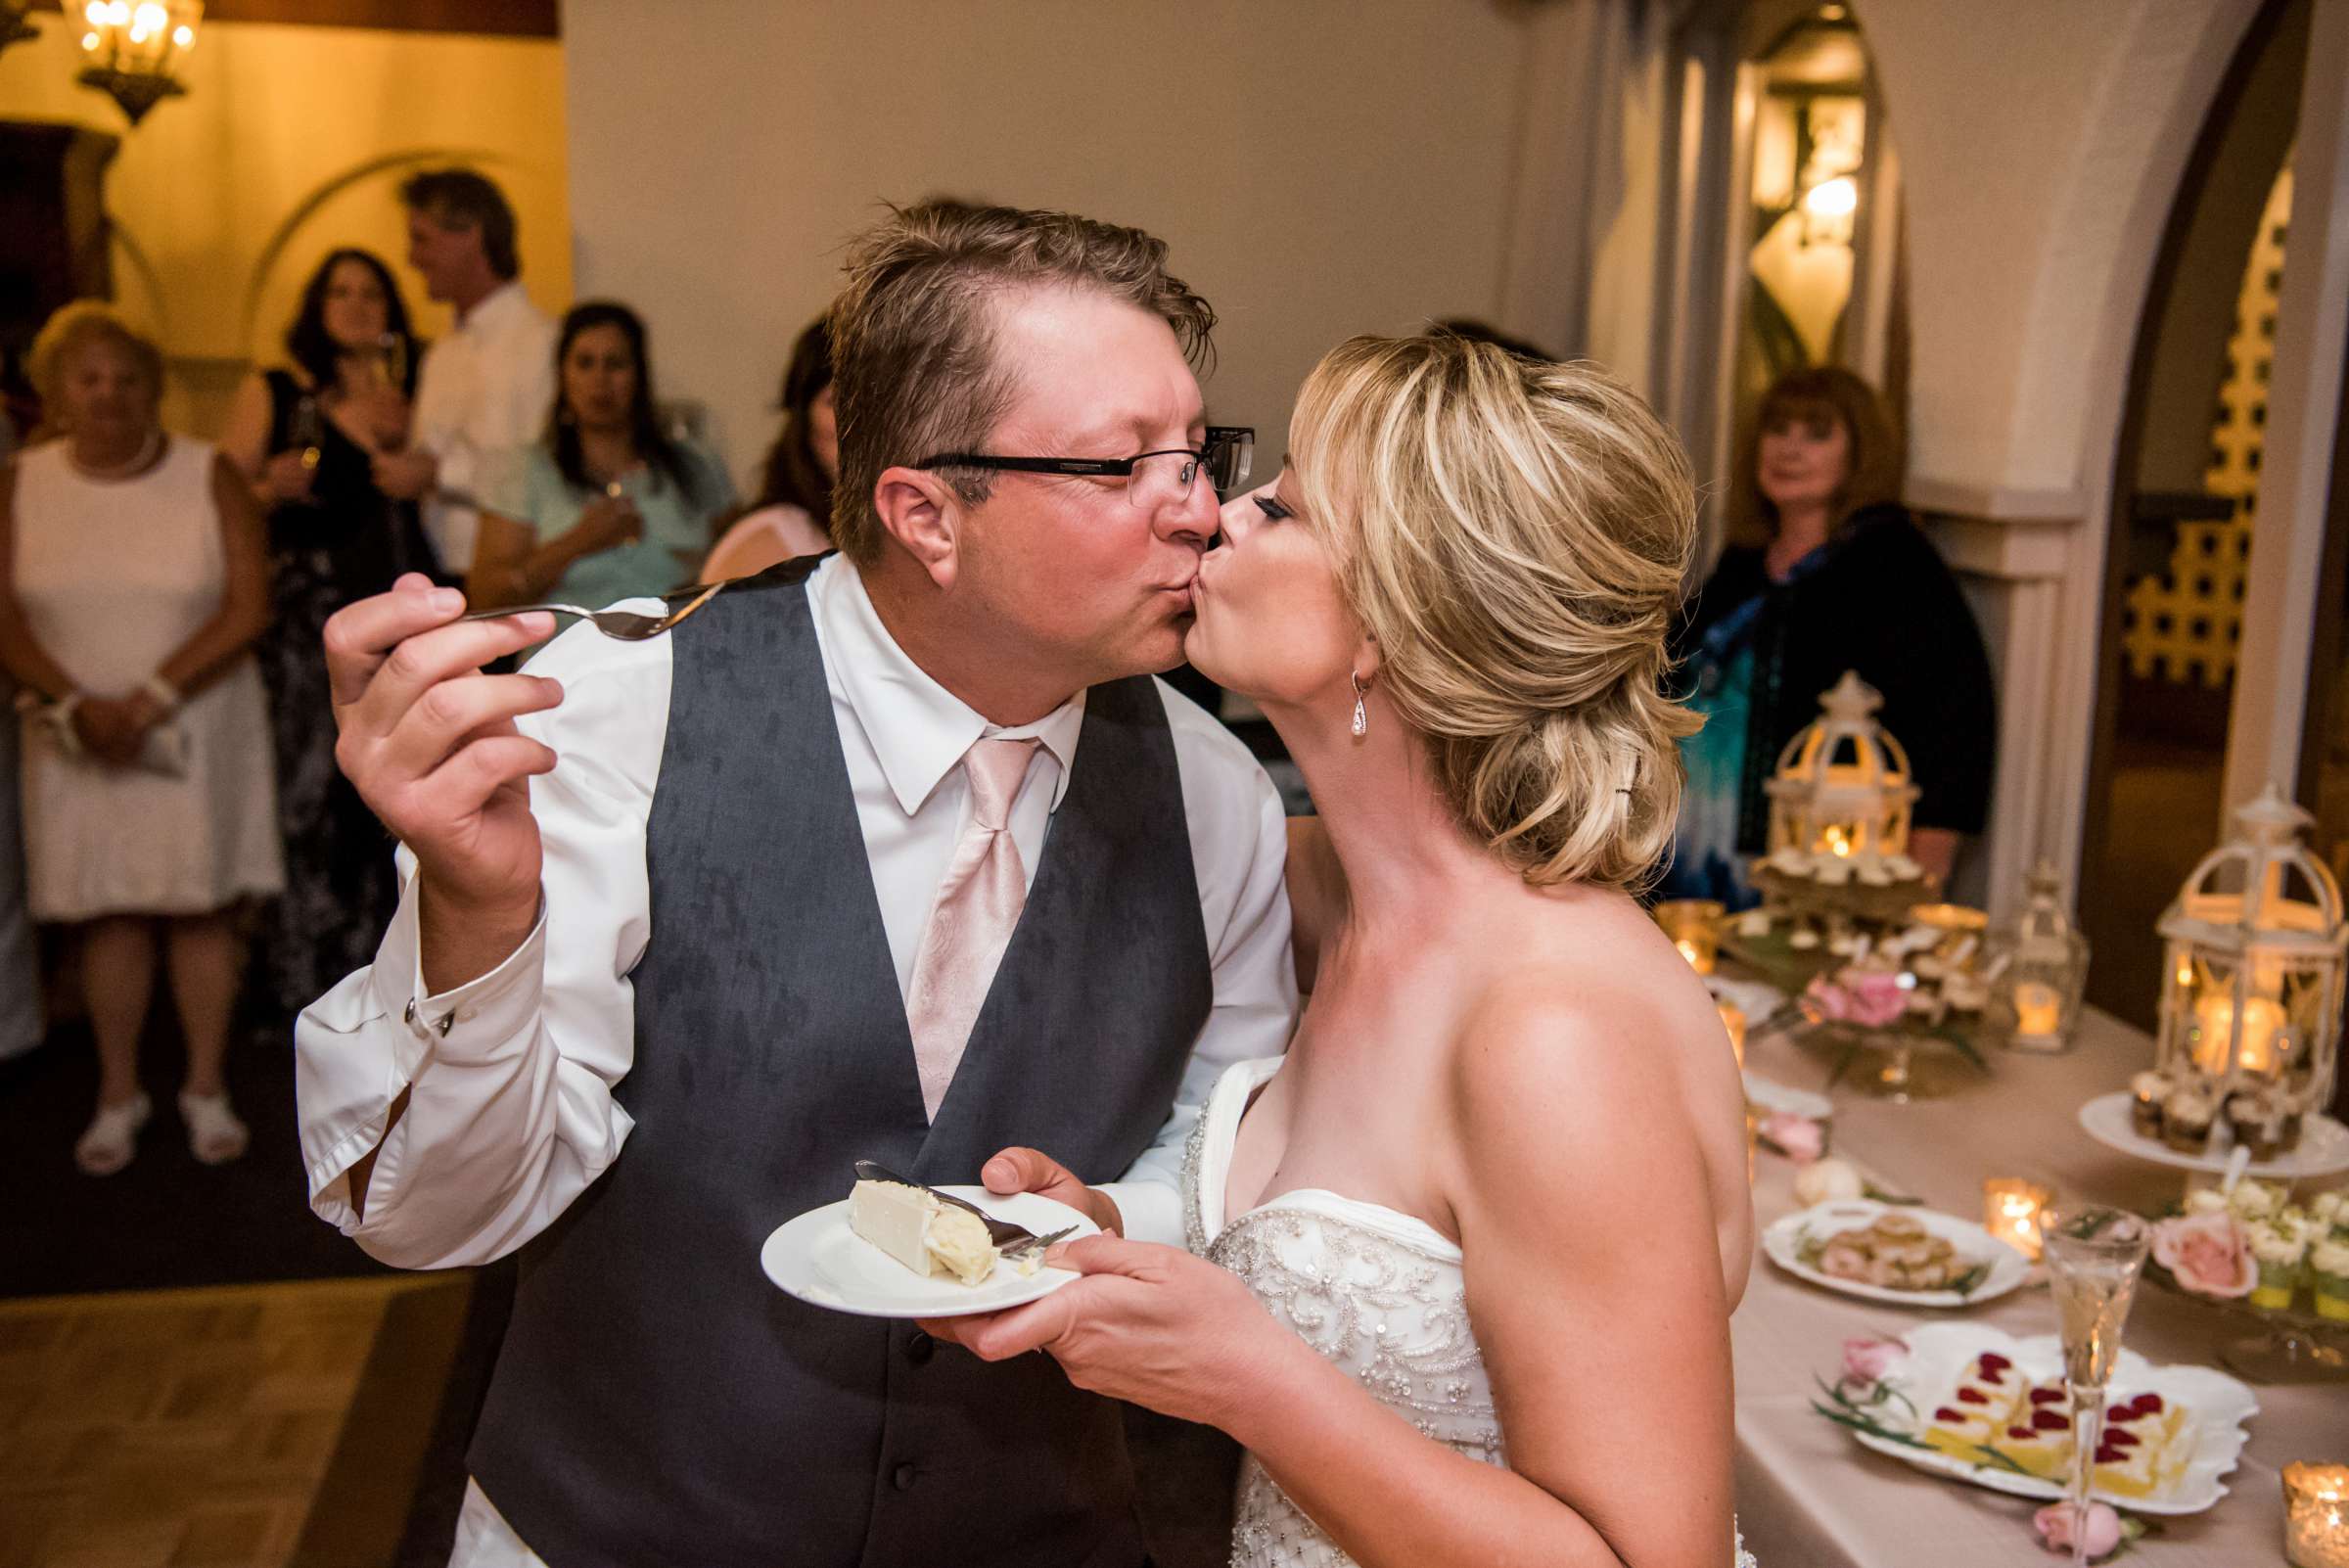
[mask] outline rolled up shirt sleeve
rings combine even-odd
[[[1118,1204],[1128,1238],[1184,1246],[1179,1192],[1180,1170],[1189,1133],[1218,1079],[1232,1063],[1283,1054],[1295,1026],[1298,1004],[1285,876],[1288,831],[1277,789],[1245,747],[1215,719],[1160,683],[1174,735],[1213,972],[1214,1003],[1183,1074],[1175,1105],[1154,1140],[1119,1180],[1099,1187]]]
[[[650,938],[645,831],[667,725],[670,673],[668,642],[616,643],[581,625],[556,639],[530,669],[563,681],[564,703],[519,724],[558,753],[556,770],[530,781],[531,805],[544,847],[541,917],[523,945],[492,972],[443,993],[427,993],[420,971],[416,862],[400,851],[401,901],[371,967],[355,972],[303,1012],[295,1029],[299,1133],[313,1210],[385,1263],[411,1268],[482,1264],[515,1250],[546,1227],[616,1160],[633,1124],[611,1094],[633,1061],[633,970]],[[349,1200],[348,1172],[376,1150],[362,1218]],[[384,1130],[403,1090],[409,1101],[397,1123]]]

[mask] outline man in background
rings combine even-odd
[[[471,570],[478,520],[475,499],[491,458],[540,438],[556,392],[556,324],[533,304],[520,284],[516,219],[504,196],[491,181],[469,169],[419,172],[401,187],[409,233],[408,261],[423,278],[429,298],[454,306],[456,326],[429,348],[420,367],[410,442],[375,460],[378,486],[394,497],[421,501],[423,527],[446,576],[462,579]]]

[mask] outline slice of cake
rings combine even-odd
[[[2062,1480],[2069,1476],[2073,1446],[2068,1397],[2059,1383],[2030,1387],[2023,1403],[2013,1411],[2008,1428],[1995,1445],[1998,1451],[2031,1473],[2051,1480]]]
[[[903,1183],[858,1180],[852,1191],[849,1225],[853,1233],[924,1278],[943,1271],[969,1287],[990,1278],[999,1256],[982,1220],[967,1211],[943,1203],[926,1191]]]
[[[1972,1450],[1993,1446],[2016,1423],[2015,1411],[2025,1405],[2026,1382],[2006,1358],[1996,1353],[1984,1353],[1968,1365],[1946,1404],[1935,1408],[1923,1436],[1929,1445],[1961,1457],[1973,1458]]]

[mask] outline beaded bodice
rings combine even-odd
[[[1292,1190],[1224,1223],[1225,1176],[1239,1121],[1255,1091],[1280,1068],[1278,1058],[1235,1064],[1219,1080],[1191,1132],[1182,1169],[1181,1199],[1188,1246],[1236,1274],[1278,1319],[1425,1435],[1484,1463],[1505,1464],[1504,1443],[1487,1371],[1469,1322],[1460,1248],[1417,1218],[1321,1189]],[[1230,1561],[1232,1568],[1354,1568],[1354,1561],[1291,1500],[1251,1455],[1240,1472]],[[1753,1565],[1740,1546],[1735,1568]]]
[[[1189,1246],[1239,1276],[1277,1318],[1425,1434],[1486,1463],[1504,1463],[1501,1435],[1482,1359],[1469,1325],[1459,1249],[1422,1222],[1387,1209],[1319,1190],[1295,1190],[1223,1224],[1223,1178],[1239,1118],[1253,1092],[1280,1066],[1277,1059],[1234,1065],[1219,1083],[1192,1132],[1182,1172],[1183,1210]],[[1350,1568],[1351,1560],[1296,1506],[1252,1457],[1242,1465],[1230,1560],[1235,1568]]]

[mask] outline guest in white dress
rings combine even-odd
[[[764,462],[760,492],[748,511],[726,530],[704,565],[700,581],[714,582],[754,574],[785,560],[829,551],[832,497],[839,462],[829,320],[821,316],[801,333],[783,378],[780,402],[784,423]]]
[[[243,1154],[248,1134],[229,1104],[221,1068],[242,966],[239,904],[282,886],[265,697],[249,648],[266,623],[268,583],[262,526],[246,484],[209,444],[165,434],[159,423],[161,353],[102,306],[85,300],[60,310],[36,341],[32,369],[57,437],[19,455],[0,490],[0,661],[24,691],[22,773],[29,900],[35,919],[79,927],[81,968],[102,1069],[98,1108],[74,1154],[84,1171],[105,1176],[127,1165],[151,1109],[135,1059],[162,943],[190,1066],[178,1102],[196,1158],[217,1164]]]
[[[1288,871],[1313,998],[1286,1057],[1228,1068],[1192,1131],[1184,1189],[1190,1251],[1101,1236],[1061,1250],[1087,1277],[1011,1314],[930,1326],[992,1360],[1046,1348],[1079,1385],[1226,1430],[1246,1446],[1231,1561],[1246,1568],[1521,1563],[1671,1566],[1744,1560],[1732,1518],[1730,1314],[1743,1291],[1752,1242],[1740,1079],[1711,998],[1630,895],[1670,842],[1686,713],[1661,695],[1667,632],[1696,535],[1687,460],[1639,399],[1592,368],[1526,362],[1494,346],[1439,333],[1404,340],[1355,339],[1327,356],[1299,395],[1286,473],[1224,509],[1222,544],[1202,562],[1187,654],[1214,680],[1258,702],[1303,769],[1327,831],[1297,834]]]

